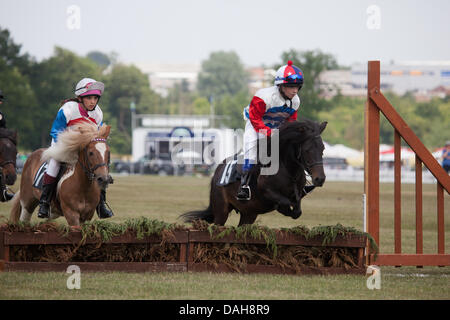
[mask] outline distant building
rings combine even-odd
[[[381,64],[380,76],[381,88],[385,91],[391,91],[399,95],[409,92],[413,93],[416,99],[425,101],[430,99],[435,96],[444,97],[449,94],[450,82],[450,61],[424,61],[416,62],[408,62],[385,64]],[[343,96],[359,96],[364,97],[367,93],[367,64],[355,64],[351,66],[351,70],[331,70],[323,72],[320,76],[320,85],[324,98],[331,98],[340,92]]]
[[[183,154],[189,154],[190,158],[185,160],[201,162],[212,161],[216,164],[240,151],[242,147],[242,130],[235,130],[224,127],[217,127],[219,116],[214,122],[212,116],[190,115],[162,115],[141,114],[133,116],[132,143],[132,158],[134,162],[144,157],[151,158],[155,157],[161,159],[172,160],[172,154],[177,153],[174,148],[181,143],[183,143]]]
[[[151,88],[157,93],[164,97],[168,95],[170,89],[184,81],[186,82],[190,91],[195,90],[197,83],[198,74],[201,69],[201,64],[176,64],[154,63],[142,63],[137,65],[143,73],[147,74],[149,78]]]
[[[450,96],[450,85],[445,86],[443,85],[438,87],[437,87],[429,92],[431,96],[431,97],[435,97],[444,98],[447,96]]]
[[[387,64],[381,64],[380,77],[382,88],[389,90],[397,94],[402,95],[407,92],[431,94],[431,92],[439,86],[450,86],[450,61],[413,61]],[[356,64],[351,67],[352,82],[356,87],[367,88],[367,64]]]
[[[275,76],[276,71],[272,69],[268,68],[258,67],[251,67],[246,69],[250,76],[248,87],[251,95],[254,95],[259,89],[267,87],[272,86]]]
[[[319,77],[319,85],[322,92],[322,97],[327,98],[331,98],[335,96],[339,93],[344,96],[363,97],[367,95],[366,89],[359,87],[352,82],[352,74],[351,70],[328,70],[321,73]]]
[[[182,80],[186,82],[190,91],[194,91],[196,88],[199,74],[201,70],[201,64],[177,64],[155,63],[141,63],[136,65],[142,72],[148,75],[151,88],[163,97],[167,97],[169,90],[175,86],[175,84],[181,84]],[[275,70],[261,67],[250,67],[245,70],[249,73],[249,80],[248,87],[251,94],[253,94],[260,89],[272,85],[275,74]]]
[[[381,63],[381,88],[386,91],[391,91],[400,95],[410,92],[419,100],[428,100],[435,96],[442,97],[448,94],[450,86],[450,61],[417,61],[386,64]],[[170,89],[184,81],[190,91],[196,90],[198,75],[201,70],[201,64],[176,64],[145,63],[136,65],[148,75],[151,87],[154,91],[164,97],[168,95]],[[349,70],[332,70],[324,71],[320,76],[320,86],[324,98],[331,98],[339,93],[345,96],[364,97],[367,93],[367,64],[353,64]],[[249,90],[252,95],[258,90],[272,85],[276,71],[270,68],[258,67],[248,67],[249,81],[248,86]]]

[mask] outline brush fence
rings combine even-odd
[[[265,239],[242,238],[233,232],[220,238],[211,235],[208,231],[192,230],[173,231],[170,236],[145,236],[139,239],[133,231],[114,237],[107,241],[101,241],[97,238],[83,238],[82,232],[72,232],[62,235],[56,231],[42,232],[18,232],[0,231],[0,271],[60,271],[65,272],[70,265],[77,265],[81,271],[102,271],[153,272],[169,271],[178,272],[194,271],[256,273],[297,274],[363,274],[365,270],[365,260],[364,251],[367,239],[365,235],[339,235],[331,242],[324,244],[324,238],[319,236],[308,240],[300,235],[278,232],[275,238],[277,255],[274,255],[274,247],[269,245]]]

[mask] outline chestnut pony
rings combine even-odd
[[[12,222],[22,221],[26,222],[30,221],[33,212],[39,203],[41,190],[33,186],[34,179],[38,170],[44,162],[51,158],[55,159],[66,164],[67,168],[59,180],[54,198],[51,205],[50,219],[54,219],[60,216],[64,216],[71,227],[77,227],[83,222],[91,220],[99,202],[101,189],[105,189],[110,181],[109,171],[110,155],[109,147],[106,140],[110,132],[110,126],[104,125],[99,128],[93,123],[82,122],[67,129],[58,135],[58,142],[47,149],[39,149],[33,152],[27,160],[22,171],[20,189],[14,197],[10,216]]]

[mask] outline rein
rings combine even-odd
[[[309,176],[310,176],[310,172],[312,168],[319,165],[323,165],[323,161],[320,161],[314,162],[311,164],[306,163],[306,161],[304,161],[303,157],[300,157],[300,163],[306,170]],[[311,139],[314,139],[321,138],[320,134],[315,136]]]
[[[6,160],[0,163],[0,168],[2,168],[8,164],[12,164],[15,168],[15,161],[10,160]]]
[[[88,159],[88,155],[87,153],[88,147],[90,143],[95,142],[102,142],[106,143],[106,139],[100,138],[96,138],[90,141],[90,142],[84,149],[85,159],[85,163],[84,165],[82,161],[80,161],[80,157],[78,160],[89,181],[92,182],[95,178],[96,176],[94,172],[99,168],[105,166],[107,166],[109,170],[109,160],[108,163],[101,163],[97,164],[91,168]]]

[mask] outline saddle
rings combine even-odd
[[[229,158],[224,161],[225,166],[219,180],[216,184],[218,186],[226,186],[241,180],[242,172],[242,164],[244,161],[243,154],[241,153]],[[253,169],[253,176],[255,177],[259,174],[259,170],[254,170],[257,168]]]
[[[44,173],[45,173],[48,166],[48,162],[44,162],[39,168],[36,173],[33,182],[33,187],[42,190]],[[66,163],[61,163],[60,169],[58,174],[56,178],[56,183],[59,181],[62,176],[66,173],[68,166]]]
[[[226,186],[235,182],[240,181],[242,173],[242,163],[244,163],[244,156],[242,152],[231,157],[225,159],[224,162],[225,166],[223,170],[222,174],[220,178],[217,182],[217,186]]]

